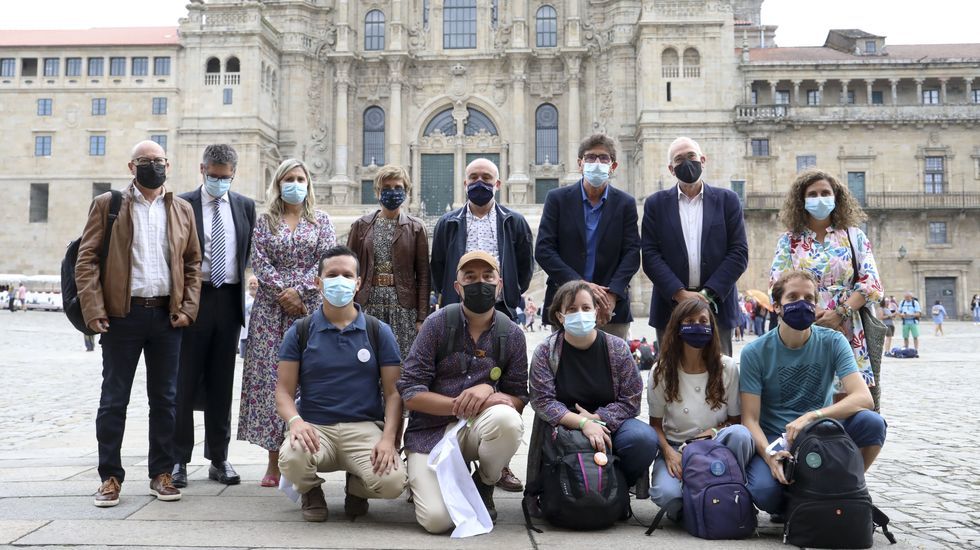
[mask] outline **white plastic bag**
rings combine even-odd
[[[471,477],[462,454],[457,433],[466,425],[467,420],[460,420],[435,446],[429,455],[428,466],[435,471],[443,499],[455,527],[450,538],[463,538],[492,532],[493,523]]]

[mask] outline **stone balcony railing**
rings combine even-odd
[[[874,124],[931,123],[980,122],[980,104],[928,104],[906,105],[852,105],[738,105],[735,109],[735,120],[736,124],[769,123],[858,124]]]
[[[980,210],[980,193],[976,192],[922,193],[912,192],[877,192],[865,194],[862,201],[860,196],[859,201],[865,210]],[[747,193],[743,200],[743,207],[745,211],[775,211],[781,208],[786,197],[786,194],[766,193]]]

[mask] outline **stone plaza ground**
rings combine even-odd
[[[265,452],[244,442],[233,441],[229,456],[243,478],[239,486],[226,486],[207,480],[207,467],[198,444],[190,471],[191,482],[179,503],[156,502],[149,494],[146,476],[147,416],[144,373],[141,367],[133,390],[123,454],[127,475],[119,507],[95,509],[91,498],[99,483],[94,422],[101,384],[100,352],[86,353],[80,336],[59,313],[0,313],[0,445],[0,547],[5,548],[298,548],[510,548],[547,549],[651,547],[724,548],[773,548],[781,546],[781,529],[761,514],[760,535],[747,541],[708,542],[693,538],[673,524],[647,538],[635,519],[599,533],[570,532],[541,525],[544,533],[531,533],[524,527],[518,495],[496,491],[500,520],[492,534],[464,540],[427,534],[415,524],[413,510],[404,497],[394,501],[372,501],[369,514],[352,522],[343,516],[343,476],[328,474],[325,489],[331,516],[326,524],[303,523],[299,508],[276,490],[258,487],[265,466]],[[891,517],[899,548],[977,548],[980,544],[980,479],[976,474],[980,447],[974,434],[980,417],[980,371],[976,367],[980,327],[961,322],[947,324],[947,337],[932,337],[932,324],[923,324],[921,359],[885,359],[883,370],[883,412],[889,423],[888,443],[867,477],[876,503]],[[657,509],[651,502],[633,502],[638,520],[649,523]],[[524,477],[526,446],[512,464],[515,472]],[[653,337],[650,328],[635,322],[633,335]],[[544,337],[539,332],[528,335],[529,351]],[[875,548],[891,548],[880,533],[875,535]],[[203,418],[197,417],[197,441],[203,442]],[[236,385],[235,421],[238,410]]]

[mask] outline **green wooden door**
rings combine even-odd
[[[422,154],[421,159],[421,196],[425,206],[425,215],[441,215],[453,202],[453,186],[455,182],[454,167],[454,154]]]

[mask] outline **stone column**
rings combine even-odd
[[[454,202],[453,206],[466,202],[465,191],[465,187],[463,183],[466,179],[465,169],[466,165],[464,152],[465,124],[468,114],[467,107],[458,101],[453,111],[453,116],[456,127],[456,134],[453,139],[455,144],[454,153],[454,172],[456,176],[454,184]],[[446,209],[445,205],[440,205],[440,213]]]
[[[778,81],[769,81],[770,91],[770,104],[777,104],[776,96]]]
[[[924,104],[923,89],[923,85],[924,79],[920,78],[915,79],[916,86],[917,104]]]
[[[404,60],[400,58],[391,58],[387,61],[389,72],[390,93],[389,110],[386,123],[386,134],[388,142],[387,164],[402,165],[402,150],[403,146],[402,141],[403,134],[402,125],[402,89]]]
[[[580,101],[579,91],[580,79],[581,58],[577,56],[567,56],[564,60],[568,77],[568,102],[565,110],[567,115],[566,133],[567,139],[567,151],[565,159],[566,172],[565,183],[573,183],[578,181],[579,177],[577,166],[578,144],[583,137],[581,133],[581,114],[583,110]]]
[[[866,86],[866,102],[869,106],[873,104],[872,98],[873,92],[873,86],[874,80],[865,80]]]
[[[335,134],[334,173],[330,181],[332,193],[345,193],[342,186],[350,186],[352,183],[347,173],[348,167],[349,140],[348,95],[351,82],[350,73],[351,61],[347,59],[337,59],[335,63],[335,107],[334,128]]]
[[[745,104],[749,105],[752,104],[752,82],[746,82],[744,92],[745,90]]]
[[[973,102],[972,96],[973,88],[973,80],[970,76],[966,78],[964,78],[965,82],[965,100],[964,102],[968,104]]]
[[[800,101],[799,92],[802,81],[800,80],[792,80],[793,90],[793,105],[796,106],[800,105]]]
[[[947,102],[947,86],[948,78],[939,78],[940,84],[940,103],[945,105]]]
[[[898,85],[901,79],[889,79],[891,90],[891,101],[893,106],[898,105]]]
[[[565,36],[564,38],[566,47],[576,48],[582,46],[581,35],[581,28],[580,9],[578,0],[574,0],[566,4],[565,27]]]
[[[823,92],[824,86],[826,82],[825,80],[817,80],[818,90],[817,105],[823,105]]]
[[[501,6],[511,4],[512,29],[511,33],[512,47],[516,49],[528,48],[527,2],[527,0],[513,0],[510,2],[500,2]]]
[[[334,20],[337,22],[336,31],[336,37],[335,52],[347,52],[351,51],[350,37],[352,33],[349,24],[349,10],[350,12],[349,0],[337,0],[336,5],[337,14]]]
[[[841,80],[841,85],[842,85],[840,98],[839,103],[842,105],[848,105],[848,94],[849,80]]]
[[[512,111],[512,129],[513,135],[510,140],[511,146],[511,172],[507,183],[510,188],[516,185],[525,186],[529,183],[527,149],[528,140],[525,90],[527,57],[519,55],[511,57],[512,98],[510,103]],[[520,193],[522,190],[511,189]]]

